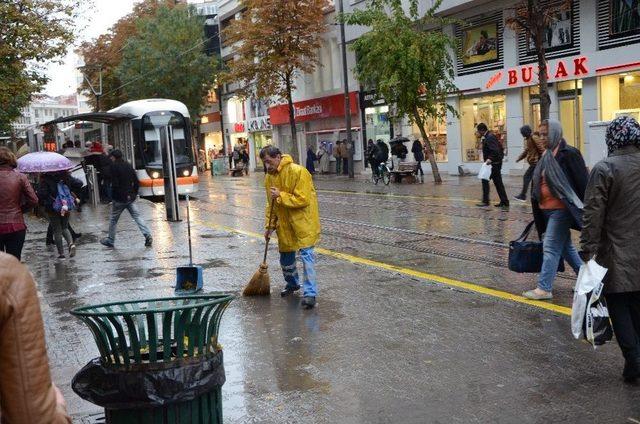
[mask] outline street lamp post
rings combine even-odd
[[[344,86],[345,106],[345,115],[347,138],[347,145],[349,146],[348,157],[348,166],[349,178],[354,178],[354,165],[353,161],[354,155],[354,144],[352,140],[351,127],[351,109],[349,93],[346,45],[345,28],[344,23],[341,19],[340,24],[340,29],[343,75]],[[340,17],[343,15],[343,0],[338,0]]]

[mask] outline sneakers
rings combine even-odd
[[[105,246],[111,248],[115,247],[114,246],[113,242],[110,239],[106,238],[105,238],[100,240],[100,243]]]
[[[146,247],[150,247],[152,246],[153,240],[152,236],[148,235],[150,236],[145,236],[145,245]]]
[[[533,289],[522,293],[522,296],[528,299],[535,300],[549,300],[553,298],[552,292],[548,292],[536,289]]]
[[[301,304],[304,309],[312,309],[316,304],[316,298],[312,296],[306,296],[302,299]]]
[[[489,203],[487,202],[480,202],[482,203],[477,203],[476,206],[479,207],[488,207],[489,205]]]
[[[285,289],[280,292],[281,297],[285,297],[290,295],[299,290],[300,288],[300,286],[290,287],[287,286]]]
[[[75,244],[71,244],[69,247],[69,257],[71,258],[75,257],[76,253],[76,246]]]
[[[514,196],[514,199],[520,202],[525,203],[526,201],[526,196],[519,195],[515,195],[517,196]]]

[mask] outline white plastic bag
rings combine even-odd
[[[583,337],[593,344],[595,344],[594,333],[594,319],[605,318],[608,320],[608,312],[606,308],[606,304],[600,300],[603,285],[602,281],[607,272],[607,268],[601,267],[593,258],[590,261],[581,266],[576,283],[574,293],[574,297],[572,305],[572,317],[571,324],[573,336],[578,339]]]
[[[485,180],[490,180],[491,173],[492,169],[491,165],[489,165],[485,163],[483,163],[479,171],[478,175],[478,179]]]

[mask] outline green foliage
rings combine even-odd
[[[370,0],[367,9],[346,14],[343,18],[347,24],[371,27],[370,31],[359,38],[352,45],[358,59],[355,71],[356,76],[364,85],[374,87],[390,104],[395,106],[395,118],[406,116],[412,121],[416,121],[416,109],[422,121],[429,117],[444,119],[447,111],[457,114],[455,109],[445,103],[446,97],[457,90],[454,83],[454,65],[452,57],[448,52],[455,50],[455,41],[438,29],[450,22],[434,15],[441,2],[440,0],[422,16],[418,15],[417,0],[412,0],[407,14],[402,7],[400,0]],[[432,28],[425,32],[424,27]]]
[[[73,28],[74,9],[71,2],[66,0],[2,0],[0,4],[0,133],[9,132],[11,123],[20,116],[20,109],[28,105],[33,94],[41,90],[47,81],[43,63],[63,55],[73,39],[71,28]]]
[[[116,69],[116,75],[123,85],[121,89],[129,100],[148,98],[166,98],[181,101],[187,106],[193,117],[201,111],[208,91],[215,81],[217,65],[215,59],[207,56],[204,52],[205,38],[203,29],[204,18],[196,14],[193,7],[179,6],[172,8],[161,6],[154,15],[140,19],[137,23],[137,34],[129,40],[123,54],[122,60]]]

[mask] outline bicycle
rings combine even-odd
[[[391,178],[391,174],[386,162],[383,162],[378,165],[377,173],[375,170],[372,170],[372,181],[376,186],[381,179],[385,185],[389,185]]]

